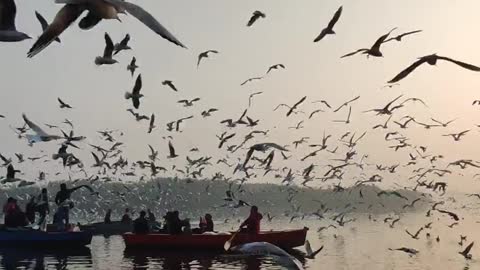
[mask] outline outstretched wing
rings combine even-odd
[[[448,61],[456,64],[466,69],[468,69],[474,71],[480,71],[480,67],[475,66],[470,64],[459,61],[446,57],[438,56],[438,59],[440,59]]]
[[[405,78],[406,77],[417,68],[421,65],[427,61],[423,58],[421,58],[415,62],[411,65],[402,71],[387,83],[391,83],[389,84],[395,83]]]
[[[336,12],[331,20],[328,25],[327,28],[332,29],[333,29],[334,26],[338,21],[341,16],[343,10],[343,6],[340,6],[338,10]]]
[[[44,17],[39,13],[36,10],[35,12],[36,18],[37,18],[41,25],[43,31],[45,31],[48,26],[48,24]]]
[[[25,114],[22,115],[22,116],[25,122],[37,135],[42,136],[47,136],[49,135],[38,126],[36,124],[29,120]]]
[[[103,57],[106,58],[112,58],[113,48],[114,50],[114,45],[112,40],[108,34],[106,32],[104,36],[106,45],[104,51]]]
[[[15,25],[16,9],[16,5],[14,1],[15,0],[4,0],[0,2],[0,30],[14,30],[16,29]]]

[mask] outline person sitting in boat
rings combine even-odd
[[[149,209],[147,209],[148,219],[149,222],[154,223],[156,222],[156,218],[153,212]]]
[[[37,200],[36,208],[36,212],[38,212],[40,216],[39,219],[38,223],[37,223],[42,229],[46,228],[46,218],[50,211],[48,199],[48,193],[46,188],[42,188],[41,192],[37,197],[36,202]]]
[[[199,228],[193,230],[194,233],[201,234],[205,232],[212,232],[214,231],[213,227],[214,228],[212,217],[210,214],[206,214],[205,217],[201,217],[200,220],[199,224]]]
[[[179,217],[179,212],[177,211],[172,211],[174,212],[169,212],[164,216],[165,220],[165,224],[164,229],[167,233],[172,234],[181,234],[182,232],[182,227],[186,226],[190,222],[187,220],[181,220]]]
[[[258,211],[258,207],[256,206],[252,206],[251,209],[249,217],[243,222],[240,226],[241,231],[254,234],[258,234],[260,231],[260,222],[263,217]]]
[[[149,223],[147,219],[146,218],[146,212],[142,210],[140,213],[140,217],[136,219],[135,220],[133,223],[133,233],[138,234],[148,234],[149,232]]]
[[[131,217],[130,216],[130,210],[131,209],[127,208],[126,207],[124,215],[122,216],[121,221],[123,223],[131,223],[132,221]]]
[[[81,188],[86,188],[90,190],[92,188],[87,185],[83,185],[73,188],[68,189],[66,184],[62,183],[60,186],[60,191],[58,191],[55,198],[55,202],[58,207],[56,214],[57,227],[60,229],[66,229],[69,222],[69,212],[74,206],[73,202],[70,199],[72,193],[77,190]]]
[[[28,221],[30,224],[34,224],[35,223],[36,205],[35,200],[35,196],[32,196],[32,197],[26,205],[25,210],[26,217]]]
[[[25,215],[21,210],[17,203],[16,199],[10,197],[10,198],[7,199],[7,202],[3,209],[4,211],[5,220],[4,221],[5,227],[10,228],[15,228],[24,226],[28,225],[28,223]]]
[[[104,221],[105,224],[110,224],[112,223],[111,218],[112,209],[108,209],[105,216]]]

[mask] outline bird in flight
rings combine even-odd
[[[131,47],[127,45],[130,39],[130,35],[128,34],[127,33],[123,40],[119,43],[116,43],[114,46],[114,55],[118,54],[120,51],[125,50],[131,50]]]
[[[29,127],[32,130],[36,133],[35,135],[31,135],[27,134],[26,137],[30,143],[41,142],[46,142],[48,141],[62,139],[63,137],[56,135],[51,135],[47,133],[37,125],[28,119],[26,115],[22,114],[23,118],[25,122]]]
[[[175,158],[179,156],[175,153],[175,149],[172,143],[171,142],[170,140],[168,145],[169,149],[169,154],[168,158]]]
[[[307,97],[305,96],[302,98],[290,108],[286,115],[287,117],[291,115],[297,108],[297,107],[305,101]]]
[[[328,24],[326,28],[324,28],[321,32],[314,40],[314,42],[318,42],[322,40],[326,35],[335,34],[336,34],[333,28],[338,21],[342,13],[343,9],[343,8],[341,5],[335,13],[333,17]]]
[[[40,36],[29,51],[27,57],[33,57],[44,49],[70,26],[74,21],[78,19],[85,10],[88,10],[88,14],[80,20],[79,27],[83,30],[88,30],[94,27],[103,19],[115,19],[120,21],[119,17],[119,13],[128,13],[140,21],[163,38],[181,47],[186,48],[180,41],[163,26],[148,12],[141,7],[135,4],[126,1],[118,0],[63,0],[58,2],[66,3],[58,12],[53,21]],[[13,1],[6,1],[13,3]]]
[[[197,68],[198,68],[203,58],[207,58],[211,55],[209,54],[216,54],[220,53],[216,50],[208,50],[204,52],[203,52],[198,55]]]
[[[139,93],[142,87],[142,83],[141,74],[139,74],[136,80],[135,84],[131,93],[130,92],[126,92],[125,95],[125,99],[132,99],[133,106],[137,109],[139,108],[140,104],[140,98],[144,97],[144,95]]]
[[[441,56],[436,55],[438,54],[431,54],[433,55],[429,55],[421,57],[418,60],[402,71],[387,83],[391,83],[389,84],[395,83],[405,78],[406,77],[417,68],[422,65],[422,64],[427,63],[430,65],[436,65],[436,64],[438,60],[442,60],[450,62],[472,71],[478,72],[480,71],[480,67],[475,66],[464,62],[458,61],[447,57]]]
[[[447,134],[441,136],[452,136],[454,140],[454,141],[458,141],[460,140],[462,136],[466,135],[470,130],[467,130],[463,131],[459,133]]]
[[[72,107],[67,103],[66,103],[59,98],[57,98],[58,103],[59,101],[60,107],[61,109],[65,108],[72,109]]]
[[[183,99],[185,100],[179,100],[178,103],[184,103],[184,107],[189,107],[193,106],[194,102],[196,102],[200,100],[200,98],[196,97],[198,98],[195,98],[191,100]]]
[[[278,70],[280,68],[285,69],[285,66],[282,64],[277,64],[270,66],[267,71],[266,74],[266,75],[270,73],[273,70]]]
[[[399,42],[403,40],[401,39],[406,36],[421,32],[423,31],[421,30],[413,30],[415,31],[411,31],[409,32],[403,33],[394,37],[389,38],[384,41],[383,43],[384,43],[395,40]]]
[[[162,83],[162,85],[168,86],[169,87],[174,91],[178,92],[178,90],[171,80],[164,80]]]
[[[241,83],[241,86],[245,86],[244,85],[255,80],[260,80],[264,78],[262,77],[254,77],[250,78]]]
[[[133,78],[136,68],[138,68],[137,64],[136,66],[136,58],[134,57],[132,57],[132,59],[130,63],[127,67],[127,70],[131,72],[131,75]]]
[[[108,33],[104,33],[106,34],[104,36],[106,45],[104,51],[103,56],[97,56],[95,59],[95,64],[98,65],[102,65],[106,64],[109,65],[117,63],[118,61],[112,58],[112,55],[114,47],[113,43]]]
[[[15,22],[16,14],[16,5],[14,0],[2,0],[0,3],[0,42],[19,42],[27,39],[31,39],[31,37],[24,33],[16,30]]]
[[[474,242],[472,242],[462,251],[458,253],[465,257],[465,259],[472,259],[472,254],[471,256],[470,252],[474,244]]]
[[[248,27],[250,27],[260,18],[265,18],[266,16],[266,14],[262,12],[257,10],[258,11],[254,11],[252,15],[247,24]]]
[[[363,54],[367,54],[367,56],[379,57],[383,57],[383,55],[380,49],[381,46],[388,37],[392,31],[393,31],[397,28],[394,28],[386,34],[377,39],[375,43],[373,44],[371,48],[365,48],[359,49],[353,52],[343,55],[341,58],[349,57],[361,52]]]

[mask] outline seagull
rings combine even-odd
[[[287,117],[293,113],[297,108],[297,107],[305,101],[307,97],[305,96],[302,98],[290,108],[286,115]]]
[[[359,96],[356,97],[344,103],[332,112],[337,112],[344,107],[348,106],[351,103],[359,99],[361,97]]]
[[[282,64],[277,64],[270,66],[267,71],[266,74],[266,75],[270,73],[271,71],[275,69],[276,70],[278,70],[280,68],[285,69],[285,66]]]
[[[471,253],[470,255],[470,250],[471,250],[474,244],[474,242],[472,242],[462,251],[458,253],[465,257],[465,259],[471,259],[472,257]]]
[[[41,142],[49,142],[47,141],[62,139],[62,137],[57,135],[51,135],[42,130],[38,125],[29,120],[25,114],[22,115],[22,116],[26,124],[36,133],[35,135],[31,135],[27,134],[26,136],[28,140],[30,143]]]
[[[140,98],[144,97],[143,94],[140,94],[140,91],[142,87],[142,83],[141,74],[139,74],[136,80],[135,84],[131,93],[130,92],[126,92],[125,95],[125,99],[132,99],[133,106],[137,109],[139,108],[140,104]]]
[[[184,107],[189,107],[193,106],[193,103],[198,101],[201,99],[197,97],[198,98],[195,98],[191,100],[183,99],[185,100],[180,100],[176,103],[184,103]]]
[[[391,31],[377,39],[373,46],[370,48],[363,48],[348,54],[343,55],[341,58],[352,56],[358,53],[362,52],[362,54],[367,54],[367,56],[382,57],[384,56],[380,50],[380,48],[384,41],[387,39],[391,32],[395,30],[397,28],[393,28]]]
[[[208,117],[212,115],[210,114],[219,110],[215,108],[211,108],[205,111],[202,111],[201,115],[203,116],[201,117],[205,117],[203,118]]]
[[[151,118],[150,116],[150,120],[148,132],[149,134],[154,130],[152,129],[156,128],[155,123],[154,125],[155,120],[155,116],[152,112]]]
[[[281,151],[286,151],[286,152],[290,151],[281,146],[277,144],[273,143],[258,143],[260,144],[256,144],[250,147],[245,160],[243,164],[243,168],[245,168],[252,155],[254,151],[259,151],[264,152],[271,148],[274,148]]]
[[[249,99],[249,107],[251,106],[253,97],[257,95],[259,95],[263,93],[264,92],[257,92],[250,94]]]
[[[248,27],[250,27],[260,18],[265,18],[266,16],[263,12],[256,10],[258,11],[253,12],[253,13],[250,19],[247,24]]]
[[[138,68],[138,66],[136,64],[136,58],[134,57],[132,57],[132,59],[130,63],[127,67],[127,70],[131,72],[131,73],[132,78],[135,72],[136,68]]]
[[[131,50],[131,47],[127,45],[130,39],[130,34],[129,36],[128,32],[124,38],[120,43],[116,43],[114,46],[114,55],[118,54],[120,51],[125,50]]]
[[[118,63],[118,61],[112,58],[112,55],[114,47],[113,42],[107,32],[104,36],[106,44],[103,56],[97,56],[95,59],[95,64],[98,65],[105,65],[103,64],[109,65],[113,64]]]
[[[19,170],[15,170],[12,164],[9,164],[7,168],[6,180],[11,180],[16,179],[15,176],[15,174],[20,172]]]
[[[464,68],[473,71],[478,72],[480,71],[480,67],[475,66],[470,64],[459,61],[447,57],[441,56],[436,55],[438,54],[431,54],[433,55],[424,56],[419,58],[418,60],[401,72],[388,82],[389,83],[395,83],[405,78],[406,77],[417,68],[422,65],[422,64],[427,63],[430,65],[436,65],[437,61],[440,60],[444,60],[458,65]]]
[[[321,32],[314,40],[314,42],[318,42],[322,40],[325,36],[331,34],[335,34],[335,32],[333,29],[333,28],[338,21],[342,13],[343,9],[343,8],[341,5],[335,13],[333,17],[330,21],[326,28],[324,28]]]
[[[441,125],[443,127],[447,127],[448,125],[458,119],[455,119],[448,121],[444,123],[439,121],[432,118],[431,119],[432,121],[437,123]]]
[[[351,111],[352,107],[350,105],[348,115],[346,120],[333,120],[333,122],[342,123],[349,124],[350,122]]]
[[[46,31],[45,30],[48,26],[49,25],[46,20],[39,12],[35,11],[35,14],[37,18],[41,25],[42,29],[42,31]],[[58,38],[59,37],[55,38],[55,41],[59,43],[61,43],[60,39]]]
[[[305,257],[310,259],[314,259],[317,254],[323,249],[323,246],[322,246],[318,249],[315,251],[312,250],[310,243],[307,239],[305,242],[305,248],[307,255]]]
[[[250,82],[256,80],[260,80],[264,78],[262,77],[254,77],[250,78],[246,80],[242,83],[241,82],[241,86],[242,86]]]
[[[204,52],[203,52],[198,55],[197,68],[198,68],[200,64],[202,59],[204,58],[208,58],[210,53],[215,54],[216,54],[220,53],[216,50],[208,50]]]
[[[79,27],[83,30],[89,30],[99,23],[103,19],[114,19],[119,20],[119,13],[128,13],[143,23],[153,31],[165,39],[181,47],[187,48],[176,38],[149,13],[138,5],[126,1],[118,0],[59,0],[58,2],[65,4],[58,12],[54,20],[47,28],[37,40],[28,53],[28,57],[33,57],[44,49],[56,38],[62,33],[86,10],[88,10],[88,14],[80,20]]]
[[[170,87],[172,90],[177,92],[178,90],[171,80],[165,80],[162,82],[162,86],[163,85]]]
[[[441,136],[452,136],[454,140],[454,141],[458,141],[460,140],[462,136],[466,135],[470,130],[466,130],[459,133],[453,134],[446,134]]]
[[[16,5],[14,0],[2,0],[0,3],[0,42],[19,42],[27,39],[31,39],[31,37],[24,33],[16,30],[15,22],[16,14]]]
[[[63,101],[59,98],[57,98],[58,102],[60,103],[60,107],[61,109],[65,108],[72,109],[72,107],[68,104]]]
[[[175,153],[175,149],[172,143],[171,142],[170,140],[168,145],[169,149],[169,156],[166,158],[175,158],[179,156]]]
[[[389,250],[396,251],[401,251],[407,253],[412,256],[418,254],[419,252],[419,251],[412,248],[403,247],[394,249],[389,248]]]
[[[421,232],[422,230],[423,232],[424,227],[422,227],[414,234],[411,233],[407,230],[405,230],[407,234],[411,236],[412,238],[417,240],[419,239],[418,237]]]
[[[391,101],[382,108],[378,109],[373,109],[363,112],[377,112],[377,115],[381,115],[385,114],[387,115],[391,115],[393,111],[403,105],[396,106],[390,109],[390,106],[396,101],[402,97],[404,95],[400,95]]]
[[[389,38],[382,43],[384,43],[395,40],[399,42],[402,41],[402,38],[408,35],[414,34],[417,33],[422,32],[422,30],[413,30],[415,31],[411,31],[409,32],[403,33],[394,37]]]

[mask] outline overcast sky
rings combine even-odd
[[[330,142],[330,148],[341,145],[337,155],[323,153],[303,164],[297,161],[311,150],[305,145],[296,150],[291,146],[295,160],[284,162],[277,156],[277,167],[289,166],[299,170],[313,163],[319,165],[316,175],[321,176],[332,158],[343,158],[346,150],[338,141],[339,136],[348,131],[368,134],[357,148],[358,160],[364,153],[369,155],[368,163],[390,165],[408,162],[408,153],[416,153],[412,148],[394,152],[384,140],[385,130],[372,130],[372,126],[384,122],[387,118],[361,112],[382,106],[397,96],[422,98],[428,103],[428,109],[418,103],[411,103],[394,113],[393,121],[409,114],[422,122],[430,122],[430,117],[445,121],[458,118],[449,128],[427,130],[415,125],[404,131],[391,122],[389,131],[402,131],[412,145],[428,146],[428,153],[445,155],[445,161],[437,164],[442,169],[448,162],[463,158],[476,159],[480,151],[476,144],[480,130],[477,126],[480,107],[471,106],[473,99],[479,99],[480,74],[462,69],[450,63],[439,62],[437,67],[423,66],[402,81],[400,86],[382,89],[386,82],[421,56],[435,53],[480,66],[478,1],[416,0],[393,1],[371,0],[356,1],[280,0],[255,0],[233,1],[218,0],[134,1],[151,13],[180,40],[187,46],[187,51],[161,38],[131,16],[121,15],[122,21],[103,21],[90,31],[81,31],[76,23],[61,35],[62,43],[54,43],[31,60],[25,56],[42,29],[33,14],[37,10],[50,22],[61,7],[50,1],[17,1],[16,27],[35,38],[19,43],[2,43],[0,111],[7,118],[0,121],[0,130],[3,140],[0,153],[12,157],[17,152],[37,157],[42,149],[49,157],[57,150],[59,142],[43,143],[29,148],[24,140],[19,140],[9,127],[22,125],[21,113],[25,113],[37,124],[59,124],[66,118],[75,122],[75,134],[87,136],[87,142],[105,145],[95,132],[104,129],[121,129],[126,134],[118,140],[125,143],[123,150],[130,161],[146,159],[149,143],[160,151],[161,160],[157,163],[170,169],[173,164],[183,168],[188,150],[193,147],[200,147],[201,154],[223,159],[227,151],[217,149],[218,141],[215,136],[225,131],[238,133],[228,144],[238,144],[250,129],[243,127],[230,130],[219,124],[222,119],[239,117],[248,104],[248,97],[252,92],[262,91],[248,111],[249,117],[261,120],[255,129],[270,130],[268,139],[260,137],[248,143],[271,141],[285,146],[304,136],[310,137],[309,143],[320,143],[323,132],[334,135]],[[148,115],[155,113],[158,127],[151,135],[146,134],[148,122],[137,123],[126,111],[132,104],[123,97],[125,91],[130,91],[135,81],[125,69],[132,56],[136,57],[143,80],[143,100],[139,112]],[[397,26],[395,34],[420,29],[422,33],[406,37],[401,43],[391,42],[382,47],[384,58],[367,58],[361,55],[340,59],[343,54],[372,45],[376,39]],[[122,52],[116,57],[119,65],[95,67],[94,58],[104,52],[104,32],[108,33],[118,43],[126,33],[130,34],[132,51]],[[348,107],[336,113],[321,113],[307,121],[310,112],[323,106],[310,102],[324,98],[334,107],[358,95],[362,97],[352,105],[352,122],[349,126],[331,121],[346,118]],[[49,180],[65,179],[68,174],[57,162],[26,163],[16,165],[26,173],[23,178],[34,178],[40,170],[50,172]],[[335,27],[337,35],[328,36],[318,44],[312,42],[342,4],[344,13]],[[307,115],[299,114],[286,118],[284,109],[272,110],[280,103],[292,104],[305,95],[308,100],[300,107]],[[452,176],[447,180],[455,187],[480,187],[471,179],[475,171],[467,170],[464,177]],[[181,133],[167,133],[165,123],[189,115],[196,117],[183,126]],[[240,86],[248,77],[262,76],[270,65],[283,63],[287,69],[272,72],[263,80]],[[394,181],[404,185],[414,168],[400,168],[398,174],[386,176],[391,187]],[[161,138],[171,134],[180,157],[175,160],[167,160],[167,142]],[[89,146],[84,142],[81,150],[72,150],[89,167],[92,163]],[[219,54],[204,60],[199,69],[196,68],[197,54],[208,49],[219,50]],[[440,135],[472,129],[459,143]],[[246,24],[255,9],[267,14],[249,29]],[[178,99],[201,97],[193,107],[183,108]],[[202,110],[218,107],[219,112],[204,120],[200,115]],[[57,96],[71,104],[73,110],[59,110]],[[171,79],[179,89],[177,93],[160,84]],[[208,172],[221,171],[230,175],[232,170],[218,164]],[[244,157],[246,148],[230,156],[232,162]],[[304,130],[288,129],[304,119]],[[348,179],[358,176],[360,171],[351,169]],[[272,178],[259,178],[254,181],[280,181]],[[365,172],[368,176],[376,172],[370,169]],[[63,172],[56,177],[53,172]]]

